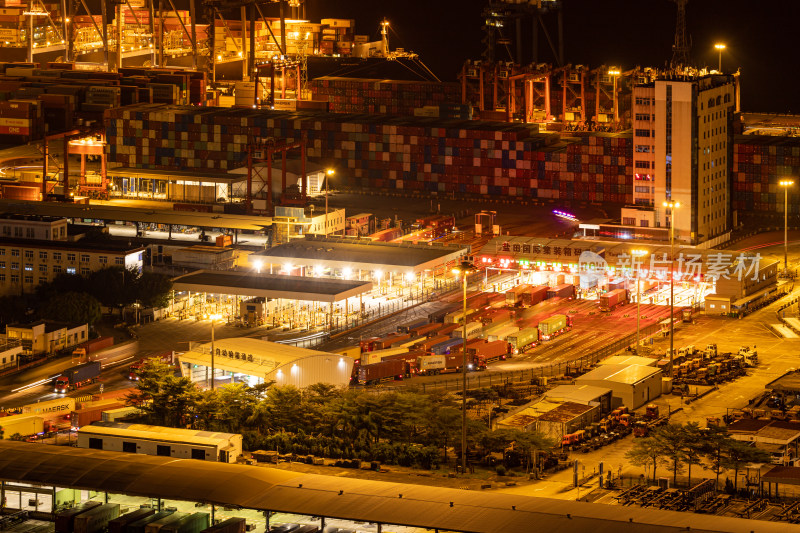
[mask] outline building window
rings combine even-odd
[[[33,251],[31,250],[25,250],[24,255],[25,258],[28,259],[33,259],[34,255]]]
[[[639,169],[649,169],[651,165],[649,161],[645,161],[637,160],[635,163],[635,167]]]
[[[0,282],[5,282],[5,273],[0,273]]]
[[[649,227],[649,221],[644,219],[643,219],[639,221],[639,226],[642,227]]]
[[[67,261],[71,262],[75,262],[76,258],[76,254],[74,253],[67,253]]]
[[[26,238],[30,238],[31,239],[35,238],[35,232],[33,228],[26,228]]]
[[[81,262],[89,262],[90,260],[90,256],[87,254],[81,254],[80,259]]]
[[[27,284],[33,284],[33,276],[31,275],[26,275],[24,278],[24,282]]]
[[[47,278],[43,277],[39,277],[38,279],[38,283],[39,285],[47,283]]]
[[[11,265],[11,269],[14,270],[19,270],[19,263],[17,262],[12,262]]]
[[[11,282],[14,283],[19,283],[19,275],[17,274],[12,274],[11,277]]]
[[[115,264],[118,265],[124,265],[124,258],[122,257],[115,257]]]
[[[30,263],[25,263],[24,266],[24,270],[27,271],[33,271],[33,265]]]
[[[61,252],[54,252],[53,255],[53,260],[56,261],[60,261],[62,260],[62,256]]]
[[[630,226],[634,226],[636,221],[635,222],[635,218],[631,217],[623,217],[622,220],[623,225]]]
[[[634,133],[635,137],[649,137],[651,136],[650,132],[652,131],[648,129],[636,129]]]
[[[167,457],[171,456],[171,447],[167,445],[157,445],[157,451],[156,455],[159,456],[167,456]]]
[[[123,441],[122,446],[122,451],[125,453],[137,453],[137,447],[135,442],[127,442]]]
[[[59,273],[62,271],[62,267],[59,265],[54,265],[53,268],[53,272],[55,273]]]
[[[4,256],[6,255],[6,251],[3,247],[3,249],[0,249],[0,256]]]
[[[83,275],[87,275],[91,272],[90,268],[86,267],[81,267],[81,274]]]
[[[1,262],[0,263],[0,269],[5,269],[6,267],[6,265],[4,261],[3,261]]]
[[[89,448],[92,449],[102,450],[103,448],[103,439],[101,438],[89,438]]]
[[[107,264],[108,260],[107,256],[99,256],[99,263],[102,264]]]
[[[652,148],[648,145],[636,145],[636,152],[643,153],[650,153],[651,149]]]
[[[14,230],[14,236],[17,237],[21,237],[22,235],[22,228],[20,227],[15,227]]]
[[[43,273],[47,273],[47,264],[43,263],[42,263],[40,264],[39,265],[39,272]]]
[[[635,120],[643,121],[647,121],[651,120],[651,115],[646,113],[636,113],[635,116]]]
[[[43,251],[39,251],[39,259],[42,260],[47,260],[47,252]]]
[[[194,459],[201,460],[205,460],[205,450],[192,448],[191,453],[191,458]]]
[[[20,255],[20,250],[18,249],[12,249],[11,252],[11,256],[14,257],[19,257]]]

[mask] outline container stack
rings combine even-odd
[[[40,100],[10,100],[0,102],[0,139],[7,144],[26,144],[32,140],[40,138],[42,133],[42,106]]]
[[[0,0],[0,42],[7,43],[10,45],[20,46],[24,44],[22,37],[25,27],[25,18],[22,14],[24,9],[20,3],[13,3],[6,0]]]
[[[630,138],[621,135],[591,136],[560,144],[558,135],[541,133],[529,126],[408,117],[408,118],[242,109],[235,110],[151,105],[110,110],[106,115],[109,163],[116,165],[163,170],[229,171],[246,165],[247,146],[250,138],[300,139],[305,132],[308,140],[308,157],[340,161],[342,168],[341,179],[349,186],[390,190],[441,192],[476,196],[571,200],[575,197],[585,201],[622,203],[631,201],[631,187],[625,179],[630,167]]]
[[[460,86],[455,83],[422,82],[328,77],[321,77],[309,82],[313,100],[329,101],[332,113],[363,113],[399,116],[432,116],[457,119],[471,119],[471,108],[460,104],[461,92]],[[417,109],[435,108],[436,114],[420,113]]]
[[[746,135],[737,137],[734,145],[733,170],[733,209],[744,212],[761,211],[775,213],[783,213],[785,204],[784,189],[777,183],[783,178],[800,175],[800,139],[792,137]],[[788,189],[788,211],[790,215],[800,214],[800,188],[797,184]]]

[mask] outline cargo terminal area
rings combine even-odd
[[[33,445],[8,441],[0,441],[0,490],[8,496],[6,521],[20,523],[6,530],[22,532],[31,521],[55,521],[56,533],[94,533],[107,526],[115,533],[148,532],[148,525],[169,531],[196,524],[190,531],[218,531],[244,533],[245,523],[231,524],[228,520],[242,517],[257,533],[286,525],[282,531],[323,532],[390,532],[410,533],[422,530],[493,533],[501,523],[505,532],[528,532],[533,521],[544,530],[577,533],[605,522],[612,531],[624,529],[633,533],[695,531],[752,531],[756,523],[745,519],[659,510],[652,508],[627,508],[620,514],[620,507],[492,492],[481,492],[300,473],[275,468],[143,455],[135,463],[129,460],[130,454],[103,450]],[[794,531],[791,524],[770,522],[770,532],[779,533]],[[68,502],[78,505],[72,509],[58,512],[54,506]],[[480,512],[460,513],[465,507]],[[85,475],[102,471],[102,476]],[[11,508],[12,501],[21,507]]]

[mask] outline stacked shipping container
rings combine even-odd
[[[800,139],[795,137],[783,137],[746,135],[737,137],[734,146],[732,183],[733,209],[746,212],[759,211],[776,213],[784,211],[785,198],[783,189],[778,183],[782,178],[800,175]],[[800,214],[800,187],[796,186],[788,189],[788,211],[790,215]]]

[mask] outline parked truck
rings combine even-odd
[[[54,533],[72,533],[75,518],[81,514],[101,505],[100,502],[89,501],[66,510],[59,511],[56,515]]]
[[[388,381],[402,380],[405,373],[405,368],[403,360],[392,359],[388,359],[377,363],[361,366],[358,371],[358,380],[359,384],[370,385],[376,384]]]
[[[63,394],[69,391],[95,382],[99,377],[101,370],[101,362],[95,361],[75,366],[67,369],[60,375],[54,379],[54,392]]]
[[[524,351],[538,342],[540,333],[538,327],[529,327],[521,330],[508,336],[506,339],[511,346],[512,353],[517,354],[524,353]]]
[[[488,341],[479,343],[472,346],[468,346],[467,352],[477,364],[478,369],[484,370],[487,364],[505,360],[509,353],[509,343],[501,340],[489,342]]]
[[[385,358],[384,360],[399,360],[404,363],[403,374],[405,378],[409,378],[418,373],[417,362],[419,357],[427,354],[423,351],[414,351],[402,354],[394,355]]]
[[[521,304],[527,306],[533,306],[548,298],[547,297],[549,287],[545,285],[538,286],[534,286],[528,291],[524,292],[521,296]]]
[[[108,522],[118,517],[120,510],[120,505],[107,503],[94,508],[80,514],[74,518],[73,533],[98,533],[106,529]]]
[[[385,358],[390,356],[407,353],[410,349],[407,347],[402,347],[400,348],[393,348],[382,350],[376,350],[365,353],[360,360],[363,365],[370,365],[379,362]]]
[[[0,417],[0,428],[3,432],[2,438],[7,440],[13,435],[18,434],[24,437],[28,437],[44,433],[45,429],[44,419],[40,416],[28,414],[21,414],[19,415],[13,415],[4,417]]]
[[[505,295],[506,301],[506,305],[512,306],[521,305],[523,296],[522,295],[526,292],[531,290],[531,286],[527,284],[521,284],[506,291]]]
[[[570,284],[563,284],[556,287],[549,288],[547,294],[547,298],[573,298],[575,294],[575,289],[574,285]]]
[[[614,310],[618,306],[627,302],[627,291],[624,289],[615,289],[600,296],[599,303],[600,310],[605,312]]]
[[[511,335],[519,331],[519,329],[517,326],[509,325],[504,325],[499,327],[486,331],[484,336],[487,341],[494,341],[501,340],[505,341],[509,335]]]
[[[537,325],[540,333],[540,340],[547,341],[571,329],[572,325],[572,318],[562,314],[557,314],[543,320]]]
[[[443,355],[426,355],[419,358],[417,364],[420,374],[427,375],[436,375],[444,373],[459,372],[463,364],[463,354],[453,355],[441,354]],[[472,365],[473,361],[468,358],[467,364]]]
[[[466,324],[466,338],[471,339],[480,336],[483,330],[483,324],[480,322],[474,321],[476,322],[470,322]],[[464,327],[461,327],[454,330],[452,334],[453,338],[464,338]]]

